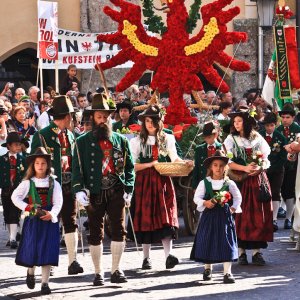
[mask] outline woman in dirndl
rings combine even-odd
[[[39,147],[34,153],[26,158],[28,168],[24,179],[14,191],[12,195],[12,200],[15,206],[22,210],[25,218],[23,227],[21,240],[19,246],[16,257],[16,264],[27,267],[27,274],[26,283],[29,289],[34,289],[35,285],[35,266],[42,266],[42,276],[41,295],[51,294],[51,291],[48,285],[51,266],[58,266],[59,250],[59,225],[57,217],[61,209],[63,200],[61,186],[51,175],[51,156],[43,147]]]
[[[166,259],[166,268],[170,269],[179,263],[178,259],[171,253],[172,245],[172,241],[175,237],[179,226],[178,222],[176,198],[174,188],[170,177],[166,176],[162,176],[155,170],[154,165],[158,162],[166,162],[170,159],[172,162],[181,161],[177,153],[175,145],[175,139],[173,135],[165,133],[163,129],[162,115],[158,106],[152,105],[147,108],[138,118],[142,122],[140,135],[130,140],[130,144],[135,165],[136,176],[133,203],[132,207],[134,229],[138,243],[142,244],[144,257],[142,267],[142,269],[151,269],[150,250],[152,243],[162,242]]]
[[[265,265],[265,261],[260,250],[267,248],[269,242],[273,241],[273,223],[271,193],[269,182],[265,171],[270,165],[268,158],[270,151],[270,147],[264,138],[254,129],[256,122],[253,117],[254,109],[246,107],[235,113],[230,113],[231,121],[231,134],[225,139],[224,144],[228,154],[232,157],[229,161],[229,168],[234,171],[244,172],[246,176],[240,187],[243,201],[241,206],[243,213],[236,216],[236,228],[238,240],[239,254],[238,264],[244,265],[248,264],[246,249],[250,249],[253,251],[252,256],[252,263],[255,265]],[[263,187],[264,193],[270,197],[264,197],[266,201],[264,203],[261,196]]]
[[[207,177],[200,182],[195,192],[194,199],[198,211],[203,212],[200,220],[190,258],[193,260],[204,263],[203,281],[207,281],[212,279],[212,263],[223,263],[224,267],[224,274],[223,283],[234,283],[235,280],[231,272],[231,268],[232,262],[237,260],[238,256],[238,251],[235,224],[232,215],[234,213],[241,213],[240,205],[242,201],[242,197],[240,192],[234,181],[230,180],[225,176],[225,172],[228,160],[223,151],[217,150],[214,155],[205,159],[203,164],[208,171]]]

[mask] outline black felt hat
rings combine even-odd
[[[117,104],[116,108],[118,109],[115,111],[119,113],[119,110],[123,108],[127,108],[131,114],[132,109],[132,105],[131,101],[127,100],[125,100],[122,102]]]
[[[34,161],[37,157],[42,157],[46,159],[48,163],[48,165],[51,161],[51,154],[48,153],[44,147],[38,147],[32,155],[27,156],[26,160],[26,164],[28,165]]]
[[[60,95],[55,97],[52,103],[52,107],[48,110],[48,113],[53,116],[57,116],[64,115],[75,112],[71,101],[69,97],[65,95]]]
[[[279,114],[280,116],[288,114],[288,115],[295,116],[296,114],[294,107],[295,106],[291,103],[285,103],[281,111],[279,111]]]
[[[203,128],[202,135],[203,136],[209,136],[214,134],[217,133],[217,129],[215,124],[212,122],[208,122],[206,123],[205,123]]]
[[[233,112],[227,115],[231,118],[232,121],[235,117],[239,116],[243,118],[246,122],[250,122],[252,126],[256,126],[256,122],[255,118],[250,115],[250,108],[247,106],[240,106],[238,111],[234,112]]]
[[[115,103],[110,99],[108,99],[107,95],[103,93],[95,93],[92,98],[92,102],[91,107],[89,110],[94,111],[106,111],[110,113],[114,112],[116,109]]]
[[[6,142],[1,145],[3,147],[7,147],[7,144],[16,143],[20,143],[24,144],[27,149],[29,147],[29,143],[17,132],[15,131],[11,131],[13,132],[9,132],[6,139]]]
[[[229,160],[229,158],[225,155],[224,151],[220,150],[217,150],[214,154],[214,155],[205,159],[203,163],[204,167],[208,168],[213,161],[216,160],[221,160],[225,162],[225,164],[227,164]]]
[[[162,118],[162,114],[161,114],[159,106],[155,105],[150,105],[145,111],[138,116],[138,119],[143,122],[147,116],[148,117],[158,119],[160,120]]]

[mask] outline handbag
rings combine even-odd
[[[227,173],[228,177],[232,180],[236,182],[243,182],[248,176],[247,172],[235,170],[229,169]],[[240,148],[237,143],[234,137],[235,136],[232,136],[235,144],[240,154],[241,157],[242,155]],[[245,163],[242,159],[239,159],[243,161],[240,163],[236,161],[236,163],[242,164]]]
[[[270,202],[272,198],[271,192],[269,186],[269,185],[265,178],[265,176],[262,172],[262,174],[260,174],[258,178],[259,184],[259,192],[258,201],[264,203]]]

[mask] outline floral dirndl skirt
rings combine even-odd
[[[144,243],[146,244],[159,242],[164,238],[170,236],[175,239],[177,229],[179,228],[177,206],[175,192],[170,176],[162,176],[153,168],[147,168],[147,169],[137,172],[136,177],[133,204],[133,219],[134,229],[139,243]]]
[[[199,262],[208,263],[206,264],[236,261],[238,257],[238,253],[237,240],[234,220],[230,212],[228,203],[223,206],[217,205],[211,209],[205,209],[201,217],[195,238],[190,258],[191,259]]]
[[[37,216],[25,217],[22,233],[21,240],[18,248],[15,261],[17,265],[28,267],[39,266],[47,265],[58,266],[59,254],[59,242],[60,238],[59,229],[59,222],[54,223],[50,220],[51,221],[41,221]],[[46,210],[51,210],[46,208],[42,208]]]

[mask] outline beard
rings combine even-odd
[[[105,123],[101,123],[103,124],[93,124],[93,135],[96,137],[97,141],[102,140],[108,139],[110,138],[112,134],[112,130],[110,125]]]

